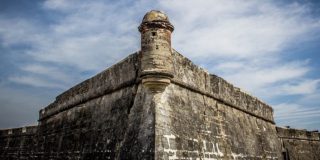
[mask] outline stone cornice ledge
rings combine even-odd
[[[208,91],[201,90],[197,88],[187,84],[175,78],[171,80],[171,83],[175,84],[184,88],[188,89],[192,91],[206,96],[215,99],[221,103],[226,104],[224,105],[229,106],[233,108],[248,114],[257,118],[273,124],[275,124],[276,123],[272,120],[274,119],[268,119],[266,118],[251,112],[241,108],[223,99],[219,94],[212,93],[206,92]]]
[[[59,104],[58,104],[54,102],[50,105],[56,105],[50,109],[44,113],[44,109],[40,110],[40,116],[38,121],[42,121],[51,117],[59,113],[70,109],[78,105],[82,104],[86,102],[114,92],[122,89],[128,87],[129,87],[141,82],[139,82],[135,79],[137,78],[135,78],[128,81],[126,81],[122,83],[115,87],[111,88],[108,86],[99,86],[98,88],[90,90],[89,91],[82,94],[75,95],[74,97],[63,103]]]

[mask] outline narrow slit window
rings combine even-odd
[[[156,32],[152,32],[152,36],[156,36]]]

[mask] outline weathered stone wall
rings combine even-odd
[[[0,158],[1,160],[28,159],[32,159],[34,156],[34,151],[33,151],[36,146],[35,145],[37,141],[36,135],[37,131],[37,126],[27,126],[29,127],[16,128],[12,129],[0,130]]]
[[[223,103],[227,104],[227,105],[242,111],[256,117],[263,119],[272,123],[274,123],[273,114],[273,109],[268,105],[256,98],[242,91],[238,88],[229,83],[222,78],[215,75],[209,74],[208,72],[192,63],[191,61],[180,54],[176,51],[173,52],[174,59],[175,77],[173,83],[182,85],[187,87],[187,88],[196,92],[200,92],[216,99],[218,99]]]
[[[268,106],[255,98],[242,92],[222,79],[215,76],[210,75],[176,52],[174,52],[174,62],[175,74],[174,83],[167,87],[165,91],[156,95],[156,159],[221,159],[281,159],[280,144],[278,140],[275,126],[273,122],[272,113],[272,109]]]
[[[152,103],[152,98],[149,93],[142,88],[141,85],[132,85],[116,91],[80,104],[43,120],[36,130],[29,131],[25,134],[21,128],[9,130],[1,131],[0,142],[0,160],[26,159],[35,160],[59,159],[63,160],[68,159],[96,160],[107,159],[152,159],[154,156],[154,108]]]
[[[41,125],[39,127],[38,156],[44,159],[49,157],[55,159],[75,159],[79,158],[86,159],[114,159],[119,153],[122,146],[121,142],[124,140],[129,121],[129,115],[134,102],[136,86],[129,86],[116,91],[80,104],[68,110],[59,113],[51,117],[41,121]]]
[[[85,81],[58,96],[55,102],[40,111],[39,126],[4,130],[0,130],[0,159],[6,160],[15,159],[34,159],[38,160],[53,159],[164,159],[280,159],[288,157],[292,159],[316,160],[319,156],[319,133],[280,128],[276,128],[273,119],[273,111],[271,107],[233,86],[221,78],[206,72],[175,51],[171,54],[173,59],[174,77],[163,92],[153,92],[144,86],[139,78],[141,55],[137,53],[132,55],[115,65],[92,78]]]
[[[12,135],[6,135],[9,131],[1,131],[0,141],[1,155],[1,160],[12,159],[37,159],[41,160],[54,159],[85,159],[89,160],[98,159],[152,159],[154,155],[154,104],[147,90],[142,87],[137,79],[137,75],[139,68],[139,54],[134,54],[92,78],[85,81],[79,84],[67,91],[57,97],[55,102],[40,111],[39,126],[33,130],[32,134],[22,134],[24,137],[20,137],[21,129],[14,129]]]
[[[42,160],[53,159],[57,160],[76,159],[82,160],[117,159],[139,160],[144,159],[190,159],[195,160],[202,159],[206,160],[223,159],[264,159],[281,159],[285,158],[311,160],[319,159],[319,134],[310,132],[279,128],[276,128],[273,117],[273,109],[269,106],[256,98],[244,92],[216,75],[212,75],[200,68],[171,48],[171,33],[174,28],[165,14],[159,11],[150,11],[145,16],[139,28],[141,35],[141,51],[131,55],[122,61],[97,75],[77,85],[58,96],[54,102],[39,112],[39,125],[30,127],[5,130],[0,131],[0,160],[23,159]]]
[[[282,146],[282,154],[284,155],[284,159],[286,158],[292,160],[319,160],[320,158],[320,133],[317,131],[310,131],[287,128],[277,127],[278,136]]]
[[[153,157],[154,140],[153,129],[152,110],[148,110],[149,105],[144,105],[144,103],[148,103],[147,96],[136,81],[139,64],[138,54],[134,54],[105,71],[90,79],[76,86],[59,96],[54,103],[40,112],[40,122],[38,134],[38,158],[43,159],[49,158],[56,159],[135,159],[139,159]],[[146,121],[145,117],[152,120]]]
[[[81,83],[75,86],[63,93],[56,97],[55,101],[47,107],[41,110],[40,111],[40,122],[45,119],[62,111],[67,110],[77,105],[90,100],[101,96],[115,91],[122,88],[122,87],[134,84],[136,81],[137,73],[139,69],[139,62],[138,58],[139,54],[135,53],[118,63],[112,66],[106,70],[89,79],[88,79]],[[124,72],[126,74],[120,74]]]

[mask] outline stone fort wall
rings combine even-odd
[[[34,155],[33,151],[36,146],[37,140],[36,133],[37,135],[37,130],[38,126],[27,126],[27,127],[8,129],[0,130],[0,159],[4,159],[2,160],[9,159],[23,159],[23,158],[27,159],[31,159]]]
[[[135,53],[122,61],[99,74],[79,84],[58,96],[55,102],[40,111],[39,126],[27,127],[26,132],[23,132],[24,128],[6,130],[2,130],[0,136],[0,160],[23,159],[41,160],[54,159],[86,159],[90,160],[97,159],[152,159],[154,144],[152,118],[153,113],[147,113],[149,106],[144,106],[146,94],[142,92],[137,93],[139,89],[139,83],[136,83],[139,63],[138,58],[139,54]],[[151,123],[141,118],[145,115],[143,118],[151,117]],[[140,136],[141,138],[135,137]]]
[[[35,126],[4,130],[0,130],[0,159],[6,160],[17,159],[37,160],[58,159],[79,159],[83,160],[106,159],[142,159],[187,160],[244,159],[294,159],[315,160],[319,159],[319,133],[276,127],[273,117],[273,109],[269,106],[256,98],[242,91],[218,76],[210,74],[171,48],[171,34],[173,27],[164,13],[157,11],[150,11],[145,16],[139,29],[142,35],[142,51],[133,54],[99,74],[79,84],[58,96],[54,102],[39,112],[39,124]]]
[[[317,159],[319,155],[319,133],[276,127],[273,121],[273,111],[271,107],[254,97],[243,92],[218,76],[212,75],[195,65],[190,61],[175,51],[173,52],[174,76],[169,86],[163,92],[157,93],[150,92],[142,85],[139,78],[140,53],[135,53],[117,64],[97,75],[79,84],[58,96],[55,102],[40,111],[39,125],[0,131],[0,159],[135,159],[262,159],[282,159],[287,157],[291,159]],[[126,73],[119,75],[120,71]]]
[[[174,51],[174,59],[175,77],[165,91],[157,96],[156,119],[156,159],[205,159],[209,160],[218,159],[281,159],[280,148],[279,141],[277,137],[276,127],[273,121],[273,111],[271,107],[260,101],[256,98],[249,95],[217,76],[211,75],[204,70],[194,65],[191,61]]]
[[[284,159],[292,160],[298,159],[305,160],[303,159],[310,160],[308,159],[316,160],[320,158],[320,133],[317,131],[310,131],[288,128],[276,127],[279,139],[281,142],[282,152]]]

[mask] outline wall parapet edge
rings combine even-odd
[[[33,125],[35,126],[26,126],[17,128],[3,129],[0,130],[0,137],[14,137],[21,136],[32,135],[36,134],[38,129],[38,125]]]
[[[179,83],[183,85],[203,93],[207,94],[216,99],[221,101],[229,106],[242,111],[246,113],[274,124],[273,113],[272,107],[263,102],[257,98],[248,94],[244,92],[239,88],[234,86],[222,78],[218,76],[209,73],[204,69],[198,66],[175,50],[173,50],[174,60],[175,78],[173,79],[174,83]]]
[[[308,131],[304,129],[296,129],[292,128],[278,127],[278,126],[276,127],[277,133],[279,138],[284,139],[301,140],[316,141],[320,141],[320,133],[317,131]]]
[[[211,93],[204,91],[198,89],[192,86],[188,85],[187,84],[182,82],[175,79],[174,80],[173,78],[172,83],[188,89],[195,92],[206,96],[209,97],[213,98],[226,105],[227,106],[228,106],[241,111],[255,117],[271,123],[274,124],[276,123],[271,119],[268,119],[259,115],[253,113],[243,109],[227,101],[222,98],[217,94]]]
[[[139,52],[135,52],[124,59],[105,70],[98,74],[82,82],[57,96],[55,101],[39,111],[39,121],[41,121],[59,113],[72,108],[77,105],[115,91],[122,88],[135,84],[136,82],[138,71],[138,66],[140,65],[138,60],[139,56]],[[127,74],[120,74],[119,71],[126,73]]]
[[[240,88],[236,87],[227,81],[220,77],[216,75],[211,74],[210,77],[210,81],[211,81],[215,82],[218,87],[212,89],[212,92],[218,94],[220,98],[229,103],[235,106],[237,106],[244,110],[253,114],[258,115],[267,119],[271,121],[274,121],[273,116],[273,108],[256,97],[253,96],[247,93],[240,89]],[[216,80],[211,80],[214,79]]]

